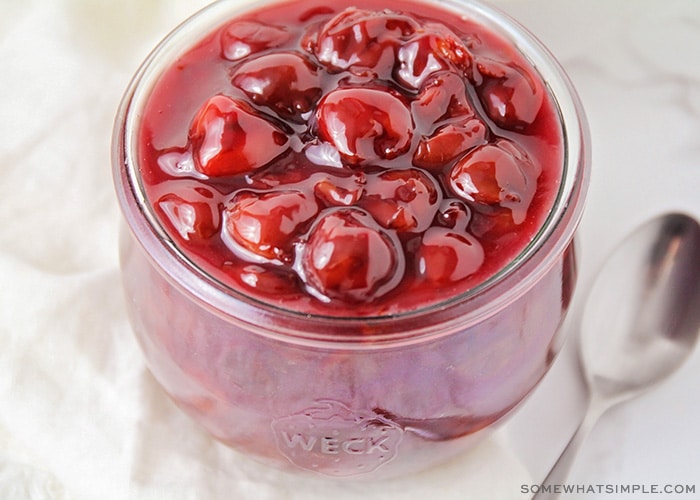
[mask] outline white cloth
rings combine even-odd
[[[474,450],[424,474],[376,484],[334,483],[288,475],[257,465],[216,443],[171,404],[148,373],[126,320],[121,292],[116,242],[120,216],[112,186],[109,151],[112,121],[123,90],[144,55],[174,25],[205,4],[205,0],[28,0],[24,2],[0,0],[0,345],[0,498],[9,500],[40,499],[356,499],[525,499],[521,486],[539,482],[580,416],[568,361],[563,355],[557,367],[559,394],[537,393],[517,418]],[[649,0],[632,4],[596,2],[596,8],[581,0],[553,4],[542,0],[500,0],[499,4],[543,37],[571,73],[589,111],[594,141],[594,180],[582,234],[584,254],[583,287],[603,255],[627,229],[661,209],[674,208],[700,214],[697,154],[700,134],[700,76],[696,50],[699,45],[700,7],[693,1],[664,1],[664,11]],[[683,405],[675,405],[675,418],[695,428],[700,404],[686,384],[661,394],[670,402],[684,396]],[[655,481],[697,481],[680,462],[696,450],[678,445],[678,476],[654,477]],[[612,449],[598,443],[598,450],[619,452],[629,460],[637,451],[629,442]],[[695,355],[684,372],[686,379],[700,376],[700,360]],[[619,466],[612,470],[631,482],[640,477]],[[697,447],[699,431],[687,431]],[[639,434],[652,424],[637,425]],[[615,39],[625,43],[609,47]]]

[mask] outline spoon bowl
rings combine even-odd
[[[692,351],[700,330],[700,225],[693,219],[683,214],[674,213],[652,219],[627,237],[605,262],[592,287],[586,302],[581,326],[580,353],[589,388],[593,388],[608,396],[632,396],[665,378],[678,368]]]
[[[695,219],[680,213],[670,213],[652,219],[625,238],[606,260],[594,281],[585,304],[579,338],[579,359],[589,394],[588,408],[583,420],[542,484],[547,485],[563,484],[580,446],[601,415],[611,407],[640,394],[666,378],[680,367],[691,353],[700,333],[700,226]],[[557,489],[541,489],[534,499],[558,498]]]

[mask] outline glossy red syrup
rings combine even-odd
[[[385,2],[342,0],[333,3],[309,0],[300,12],[298,2],[267,7],[225,23],[200,41],[165,72],[154,87],[145,108],[139,138],[140,171],[148,198],[170,236],[194,264],[232,289],[258,301],[302,313],[338,316],[384,316],[427,307],[469,291],[507,266],[533,239],[550,211],[560,183],[563,149],[561,127],[556,108],[537,73],[507,40],[477,24],[434,6],[396,0]]]

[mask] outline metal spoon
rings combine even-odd
[[[580,446],[600,417],[611,407],[638,395],[674,372],[689,356],[700,332],[700,226],[697,221],[683,214],[673,213],[655,218],[643,225],[624,240],[605,262],[592,287],[585,306],[579,339],[579,359],[588,390],[588,407],[584,418],[542,485],[558,485],[564,482]],[[541,488],[533,499],[556,498],[555,488]]]

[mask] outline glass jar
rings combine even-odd
[[[153,375],[179,407],[207,429],[216,439],[254,458],[282,468],[334,477],[382,478],[409,473],[436,464],[471,446],[518,406],[545,375],[558,352],[560,329],[576,283],[575,231],[581,216],[588,181],[589,141],[582,107],[566,75],[546,49],[524,28],[500,12],[471,0],[449,0],[432,3],[457,14],[469,16],[511,41],[532,64],[550,92],[561,119],[564,148],[563,176],[553,209],[533,241],[502,271],[470,291],[418,310],[380,317],[332,317],[296,312],[269,305],[228,287],[194,263],[162,226],[147,199],[139,173],[138,130],[146,99],[155,81],[179,56],[223,21],[275,1],[218,1],[200,12],[173,31],[147,58],[128,88],[117,116],[113,142],[113,168],[117,194],[127,223],[120,240],[121,264],[130,320]]]

